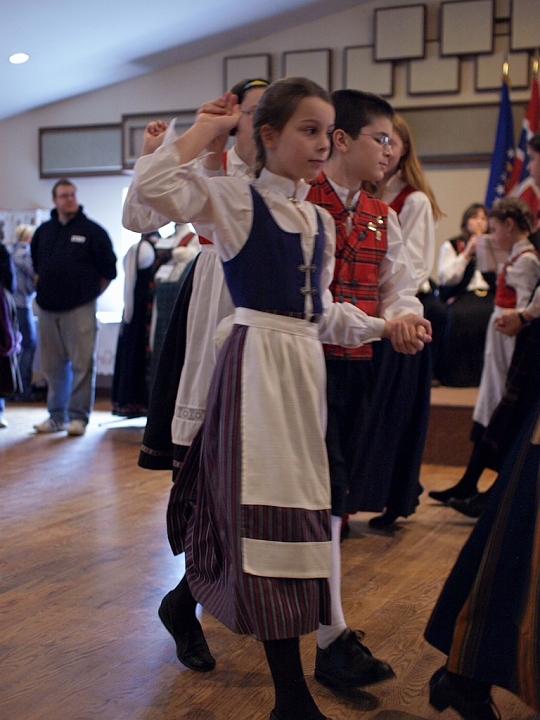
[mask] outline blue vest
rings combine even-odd
[[[253,202],[253,222],[250,234],[244,246],[234,258],[223,262],[224,273],[231,297],[235,306],[248,308],[264,312],[291,313],[304,313],[305,294],[311,294],[313,299],[313,313],[318,314],[323,313],[320,290],[320,278],[324,244],[324,227],[319,213],[317,211],[318,229],[311,264],[306,266],[303,258],[300,233],[290,233],[281,229],[274,219],[260,194],[251,186]],[[305,283],[308,270],[311,278],[311,290],[307,290]]]

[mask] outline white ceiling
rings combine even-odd
[[[223,50],[305,22],[353,7],[364,0],[230,0],[91,0],[1,0],[0,40],[0,120],[40,106],[115,83],[180,62]],[[26,52],[31,59],[23,65],[12,65],[7,59],[16,52]]]

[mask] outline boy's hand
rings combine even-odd
[[[163,121],[159,120],[150,122],[146,127],[144,133],[143,148],[140,156],[152,154],[162,143],[169,125]]]
[[[511,337],[518,335],[523,327],[523,323],[520,317],[518,310],[510,309],[505,309],[502,315],[495,320],[496,330]],[[525,313],[523,314],[527,322],[529,319]]]
[[[415,354],[423,349],[424,345],[432,341],[432,331],[430,322],[426,319],[414,314],[409,314],[394,320],[387,320],[382,337],[390,339],[394,350],[406,354]]]

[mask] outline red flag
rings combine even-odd
[[[527,145],[530,138],[538,131],[540,124],[540,96],[538,79],[535,75],[532,82],[531,93],[531,98],[525,115],[523,120],[522,129],[518,146],[516,149],[512,172],[506,183],[506,194],[518,195],[511,191],[529,176],[528,166]]]

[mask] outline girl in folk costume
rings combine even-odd
[[[373,363],[375,385],[370,408],[370,439],[360,469],[365,478],[363,484],[372,491],[364,496],[360,510],[385,510],[382,514],[371,519],[369,525],[377,529],[391,527],[400,515],[406,517],[413,513],[422,490],[419,480],[421,461],[427,430],[431,380],[431,346],[414,357],[406,357],[396,354],[388,342],[374,344]],[[393,116],[388,163],[383,178],[377,185],[376,194],[397,213],[405,247],[415,269],[415,293],[424,306],[425,315],[433,324],[434,349],[437,353],[444,333],[445,309],[431,291],[429,279],[434,259],[435,245],[435,224],[442,213],[424,176],[408,125],[398,114]]]
[[[461,224],[461,235],[443,243],[439,254],[438,278],[441,285],[440,294],[448,304],[448,319],[445,336],[445,353],[442,378],[443,384],[450,386],[478,386],[481,378],[487,326],[493,309],[496,274],[492,272],[481,272],[476,263],[476,245],[479,237],[486,233],[488,228],[487,210],[481,203],[472,203],[463,214]]]
[[[199,233],[201,250],[183,283],[174,308],[157,369],[139,461],[140,466],[154,470],[173,469],[173,479],[204,418],[206,398],[216,359],[214,332],[219,322],[234,312],[234,307],[225,283],[221,262],[211,241]],[[246,79],[236,84],[232,91],[237,96],[241,111],[237,124],[230,132],[235,138],[234,146],[227,151],[223,150],[230,134],[225,134],[214,140],[207,149],[209,153],[202,162],[202,170],[208,177],[220,175],[242,178],[248,177],[255,155],[255,146],[252,136],[252,115],[262,94],[269,83],[263,79]],[[123,223],[128,229],[139,232],[167,224],[170,219],[140,203],[131,187],[124,206]],[[219,113],[219,103],[206,103],[203,110]],[[172,142],[176,136],[172,127],[167,140]],[[164,130],[168,127],[163,122],[159,127]]]
[[[490,228],[493,240],[501,249],[509,251],[508,258],[498,275],[494,309],[487,330],[484,363],[479,392],[473,415],[474,425],[471,438],[474,442],[481,438],[495,408],[498,404],[504,392],[505,382],[515,345],[515,339],[496,331],[496,321],[503,314],[504,310],[513,308],[524,309],[527,305],[540,276],[540,263],[537,252],[528,238],[534,227],[534,219],[528,205],[518,198],[507,197],[499,201],[489,213]]]
[[[172,144],[152,151],[164,136],[151,124],[145,134],[145,155],[136,164],[134,183],[139,200],[176,221],[197,221],[216,245],[235,306],[235,324],[219,355],[210,390],[205,420],[173,487],[168,514],[169,535],[174,552],[186,551],[186,579],[193,596],[233,631],[252,634],[263,641],[276,691],[276,704],[271,716],[277,720],[322,719],[305,683],[299,653],[299,635],[316,629],[320,619],[328,619],[328,582],[330,571],[330,496],[324,438],[324,365],[319,337],[354,345],[372,339],[365,314],[346,304],[334,304],[327,289],[333,276],[334,226],[331,217],[305,200],[310,187],[302,180],[315,178],[326,158],[334,115],[327,93],[308,79],[288,78],[274,84],[265,93],[253,118],[257,146],[256,179],[252,182],[237,178],[205,178],[193,161],[208,144],[237,124],[240,110],[233,95],[223,96],[223,115],[201,112],[194,126]],[[416,325],[397,321],[381,331],[399,335],[405,346],[418,344]]]

